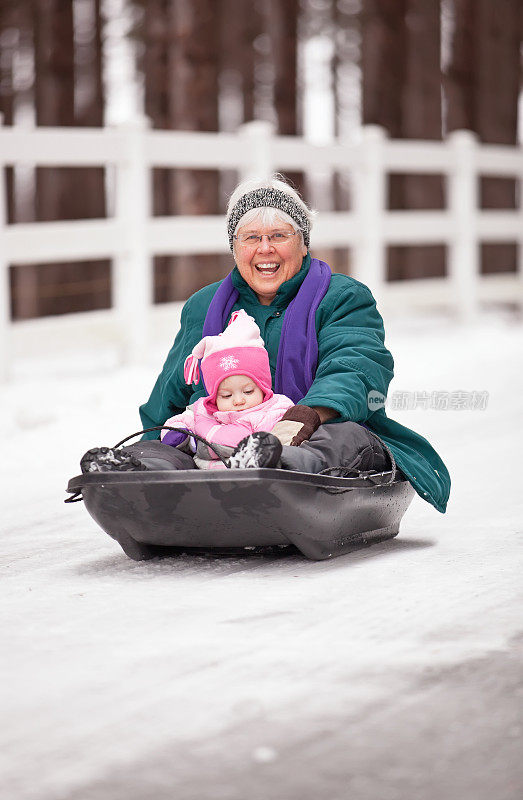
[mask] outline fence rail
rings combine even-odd
[[[8,268],[14,264],[105,258],[113,259],[112,308],[109,315],[85,312],[74,317],[111,320],[127,360],[140,360],[149,340],[151,315],[159,312],[153,305],[153,255],[228,252],[223,216],[199,216],[153,217],[151,211],[151,171],[154,167],[236,170],[241,178],[265,176],[276,170],[299,170],[308,172],[334,170],[347,173],[351,181],[353,209],[319,214],[313,232],[314,247],[349,247],[352,251],[353,274],[371,287],[379,302],[414,304],[424,298],[453,307],[463,319],[472,319],[484,300],[523,302],[523,148],[480,145],[469,131],[456,131],[443,142],[388,140],[380,127],[362,127],[360,142],[352,144],[334,143],[318,146],[295,137],[273,135],[272,125],[262,122],[248,123],[235,134],[151,131],[142,119],[115,129],[21,128],[0,127],[0,372],[6,377],[13,340],[26,324],[10,320]],[[7,225],[5,166],[112,166],[115,176],[115,212],[109,219]],[[414,174],[443,174],[447,180],[447,208],[440,211],[389,211],[386,207],[386,181],[389,173]],[[447,244],[447,278],[386,283],[386,245],[391,245]],[[478,208],[478,180],[480,176],[512,177],[518,182],[519,210],[483,211]],[[518,246],[519,271],[505,275],[480,276],[479,243],[514,241]],[[31,322],[31,330],[50,325],[44,320]],[[55,317],[54,325],[64,327],[68,320]]]

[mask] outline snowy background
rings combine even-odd
[[[70,358],[19,361],[15,380],[1,389],[2,583],[2,685],[4,692],[0,746],[2,796],[14,800],[226,799],[301,798],[386,800],[458,798],[506,800],[523,796],[522,572],[523,496],[518,458],[523,442],[523,326],[519,318],[499,311],[465,328],[444,317],[388,324],[388,344],[396,359],[396,376],[390,391],[489,391],[486,410],[418,410],[388,412],[430,439],[448,465],[454,482],[448,512],[444,517],[416,496],[396,540],[326,562],[310,563],[299,555],[227,557],[188,555],[143,563],[133,562],[90,518],[81,504],[63,505],[67,480],[78,472],[79,456],[92,445],[111,444],[139,427],[136,408],[147,396],[170,343],[165,341],[142,368],[119,368],[109,350]]]

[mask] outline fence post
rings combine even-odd
[[[116,168],[116,183],[115,214],[121,239],[118,255],[115,260],[112,289],[113,307],[117,316],[123,344],[123,359],[125,363],[136,363],[142,360],[146,352],[148,341],[150,308],[153,301],[153,277],[152,264],[147,243],[147,227],[151,212],[151,191],[149,170],[145,155],[145,137],[149,123],[145,117],[138,117],[119,127],[123,135],[123,155]]]
[[[5,241],[5,234],[7,223],[7,187],[5,169],[5,164],[0,155],[0,382],[4,382],[9,377],[9,361],[11,322],[10,297],[9,263],[7,257]],[[3,116],[0,112],[0,128],[3,123]]]
[[[383,229],[384,216],[386,209],[386,176],[383,151],[386,144],[386,132],[381,126],[368,125],[363,127],[359,158],[354,173],[354,205],[357,213],[358,227],[358,236],[355,248],[354,267],[351,272],[355,278],[367,284],[373,293],[378,303],[383,299],[386,276],[386,253]]]
[[[449,194],[448,205],[453,225],[453,234],[449,252],[449,278],[451,282],[452,293],[459,316],[464,321],[470,321],[476,316],[478,309],[479,245],[477,233],[478,193],[478,180],[475,161],[476,135],[467,130],[459,130],[451,133],[448,138],[452,156],[452,166],[449,176]]]
[[[259,120],[240,125],[239,133],[245,142],[245,155],[240,172],[241,180],[254,179],[268,179],[274,171],[274,166],[272,162],[271,141],[274,134],[274,126],[271,122]]]

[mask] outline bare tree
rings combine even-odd
[[[15,120],[15,110],[16,94],[14,68],[15,60],[19,56],[24,36],[28,36],[26,8],[22,5],[6,0],[0,6],[0,111],[4,125],[13,125]],[[11,270],[11,310],[14,319],[34,315],[36,300],[34,276],[25,267],[17,267]],[[17,221],[15,195],[16,189],[14,168],[5,167],[6,187],[6,204],[7,218],[10,223]]]
[[[219,15],[220,5],[210,0],[173,0],[174,19],[176,35],[175,47],[170,50],[169,78],[169,96],[171,127],[183,130],[202,131],[218,131],[219,53]],[[216,170],[178,170],[175,177],[174,204],[177,213],[200,215],[217,213],[219,209],[219,176]],[[178,271],[176,281],[176,299],[183,299],[200,287],[220,277],[223,270],[219,258],[212,256],[184,257],[178,258]]]
[[[384,127],[391,138],[399,138],[402,134],[402,96],[405,83],[406,61],[406,32],[405,17],[407,0],[369,0],[362,5],[361,19],[362,31],[362,121],[364,125],[375,124]],[[403,192],[404,182],[402,177],[390,176],[388,190],[388,206],[394,209],[403,207]],[[389,274],[395,275],[399,259],[397,250],[388,250]]]
[[[482,141],[499,144],[515,145],[517,141],[517,117],[520,82],[520,34],[523,9],[519,0],[510,0],[495,5],[482,0],[477,11],[481,34],[478,38],[479,49],[477,63],[478,76],[477,131]],[[516,182],[510,179],[496,178],[482,178],[481,183],[481,204],[483,208],[516,208]],[[516,243],[482,245],[482,269],[486,272],[494,272],[517,268],[517,248]]]
[[[104,123],[104,101],[102,67],[102,29],[101,0],[82,0],[78,7],[83,12],[75,27],[75,105],[74,122],[75,126],[102,127]],[[104,168],[90,168],[76,174],[83,191],[75,193],[75,215],[79,218],[104,217],[106,212],[104,177]]]
[[[520,48],[523,11],[520,0],[506,0],[502,3],[493,4],[487,0],[454,0],[454,28],[452,40],[451,60],[447,70],[445,84],[448,108],[447,125],[449,130],[464,128],[477,132],[481,142],[514,145],[517,141],[517,112],[521,73],[520,60]],[[515,182],[509,179],[483,178],[481,182],[481,204],[483,208],[514,208],[516,204]],[[516,267],[516,246],[512,244],[490,244],[482,246],[482,269],[486,272],[505,271]]]
[[[402,130],[402,105],[401,100],[405,81],[406,29],[405,22],[406,0],[368,0],[362,4],[362,124],[375,124],[383,126],[391,137],[400,137]]]
[[[171,12],[171,0],[142,0],[139,4],[142,12],[142,18],[138,34],[142,47],[140,63],[144,78],[145,96],[144,95],[145,111],[154,128],[167,129],[170,121],[169,112],[169,49],[174,46],[174,31]]]
[[[171,128],[169,76],[170,50],[176,46],[174,20],[170,0],[134,0],[141,13],[140,20],[134,32],[141,45],[139,66],[143,75],[145,112],[153,128],[165,130]],[[153,214],[157,216],[174,214],[173,192],[173,170],[156,168],[153,170],[152,189]],[[156,302],[163,302],[170,299],[174,294],[173,281],[176,274],[175,260],[173,256],[156,256],[154,260],[154,281]]]
[[[41,126],[103,125],[100,3],[96,0],[85,0],[75,6],[67,0],[35,0],[32,4],[34,35],[35,73],[35,101],[36,123]],[[104,176],[102,169],[60,168],[38,168],[36,174],[36,217],[40,221],[62,220],[105,216]],[[52,264],[35,266],[35,277],[38,287],[38,314],[50,314],[107,306],[110,300],[109,262],[76,262],[72,264]],[[82,13],[76,29],[73,13],[76,7]],[[80,34],[79,47],[75,47],[75,33]]]
[[[78,0],[75,7],[78,12],[75,23],[75,126],[103,127],[104,122],[104,105],[102,51],[102,21],[101,0]],[[72,178],[80,189],[73,194],[74,204],[70,214],[76,218],[102,218],[106,216],[105,177],[105,168],[76,169],[72,174]],[[83,262],[78,268],[78,273],[82,275],[88,288],[82,305],[87,308],[106,307],[110,302],[110,260]]]
[[[272,42],[272,58],[274,69],[274,104],[277,118],[278,132],[283,135],[296,135],[298,131],[297,108],[297,28],[299,4],[297,0],[269,0],[267,4],[269,11],[269,31]]]
[[[233,130],[239,122],[247,122],[255,119],[256,89],[256,79],[255,75],[257,58],[256,41],[263,31],[263,20],[258,2],[246,3],[235,0],[221,0],[220,5],[221,29],[220,54],[221,93],[232,91],[236,96],[238,108],[235,112],[233,120],[223,120],[225,129]]]
[[[440,50],[440,0],[406,0],[406,29],[405,80],[402,94],[401,123],[401,136],[408,139],[441,140],[442,134]],[[389,267],[390,278],[411,278],[443,275],[445,267],[445,249],[442,245],[391,248]],[[409,175],[399,179],[400,207],[407,209],[444,209],[443,176],[419,175]]]
[[[221,2],[209,0],[134,0],[134,4],[141,10],[141,18],[133,34],[141,43],[140,67],[144,77],[145,97],[145,110],[154,128],[202,131],[218,131],[218,117]],[[153,177],[153,213],[157,215],[218,213],[219,208],[219,175],[216,171],[155,169]],[[220,277],[223,271],[220,257],[164,256],[155,258],[155,299],[159,302],[184,299],[202,285]]]
[[[3,125],[12,125],[14,121],[14,105],[15,97],[14,74],[14,63],[19,45],[21,21],[18,4],[9,0],[5,0],[0,6],[0,111]],[[7,212],[9,221],[14,221],[14,177],[12,168],[6,168],[7,190]]]
[[[263,34],[264,15],[261,13],[259,0],[248,3],[231,0],[219,0],[220,8],[220,45],[219,50],[220,70],[219,124],[222,131],[235,132],[241,124],[254,120],[256,115],[257,87],[261,59],[258,46]],[[221,171],[221,198],[229,197],[238,180],[238,171],[230,169]]]
[[[440,30],[440,0],[373,0],[363,5],[363,122],[383,125],[391,137],[408,138],[440,139],[442,132],[441,109]],[[443,186],[441,177],[391,175],[389,183],[389,205],[393,209],[443,208]],[[389,252],[389,278],[407,278],[443,274],[444,266],[444,248],[434,247],[390,247]]]
[[[72,4],[61,0],[35,0],[30,5],[33,33],[35,78],[34,89],[35,118],[37,125],[74,125],[74,37]],[[65,219],[69,218],[75,190],[71,170],[52,168],[36,168],[35,216],[37,220],[46,221]],[[41,264],[20,267],[23,271],[26,293],[22,316],[38,316],[56,310],[52,300],[53,291],[52,287],[68,276],[65,265]]]
[[[273,84],[273,99],[278,133],[282,135],[297,135],[300,131],[298,119],[298,91],[297,68],[298,26],[299,4],[298,0],[268,0],[265,7],[267,15],[267,28],[271,43],[271,59],[274,77]],[[303,195],[304,192],[304,177],[302,172],[287,172],[286,176]]]
[[[260,8],[258,3],[251,4],[241,3],[241,9],[240,16],[243,21],[243,34],[241,38],[242,45],[241,58],[241,67],[243,103],[243,121],[248,122],[254,120],[256,115],[256,69],[257,57],[255,43],[262,31],[262,17],[260,13]]]
[[[353,125],[359,123],[361,90],[361,17],[359,0],[332,0],[331,5],[332,32],[334,44],[332,71],[332,88],[334,97],[335,119],[335,136],[342,137],[352,129]],[[349,175],[345,172],[333,173],[332,190],[332,207],[336,210],[345,210],[350,207],[351,201]],[[336,271],[350,272],[351,252],[350,248],[337,248],[333,255]]]
[[[473,0],[453,0],[453,25],[451,59],[444,76],[445,93],[447,104],[447,112],[446,125],[448,131],[463,129],[476,131],[475,96],[475,46],[475,39],[476,35],[474,10],[478,3]]]
[[[36,123],[40,126],[73,126],[75,122],[74,91],[74,45],[73,4],[67,0],[34,0],[33,7],[34,23],[35,75],[35,97]],[[66,219],[70,218],[71,206],[77,188],[71,178],[74,173],[67,169],[58,169],[38,168],[37,173],[37,183],[36,198],[37,218],[42,221]]]

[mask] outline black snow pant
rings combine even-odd
[[[390,456],[378,437],[363,426],[354,422],[340,423],[320,426],[310,439],[297,447],[283,446],[281,460],[283,469],[316,474],[324,470],[338,468],[381,472],[391,468]],[[154,470],[183,470],[196,468],[191,456],[157,440],[140,442],[126,446],[125,449],[134,453],[147,468]]]
[[[298,447],[283,446],[281,460],[283,469],[316,474],[326,469],[338,468],[350,470],[382,472],[391,468],[391,460],[387,451],[378,437],[363,426],[354,422],[346,422],[337,424],[321,425],[312,435],[309,440],[304,442]]]

